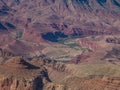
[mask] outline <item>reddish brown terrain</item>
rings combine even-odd
[[[12,55],[6,52],[7,60],[3,57],[5,56],[0,56],[4,59],[1,63],[0,68],[0,90],[80,90],[78,89],[83,90],[120,90],[120,77],[114,77],[106,75],[88,75],[87,77],[82,76],[76,72],[75,69],[80,70],[77,68],[74,69],[75,66],[79,67],[79,65],[70,65],[74,68],[70,69],[69,65],[65,65],[64,63],[52,61],[44,57],[34,58],[32,61],[24,57],[20,56],[10,56]],[[3,52],[4,52],[4,50],[0,51]],[[115,70],[119,71],[118,69]],[[74,73],[75,70],[76,73]],[[84,66],[83,68],[85,68]],[[73,69],[74,71],[72,71]]]
[[[0,0],[0,90],[120,90],[120,0]]]

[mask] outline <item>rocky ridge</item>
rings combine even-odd
[[[66,64],[59,62],[55,62],[57,61],[50,60],[45,57],[33,58],[35,59],[30,60],[27,58],[20,56],[12,56],[10,58],[0,65],[0,90],[79,90],[77,89],[85,90],[94,90],[92,89],[101,90],[107,90],[105,89],[114,90],[119,90],[120,88],[120,78],[114,77],[105,76],[99,77],[92,75],[86,78],[84,78],[76,77],[75,73],[74,72],[74,76],[71,71],[67,66],[67,62]],[[61,75],[61,77],[58,76]],[[57,78],[58,77],[60,78]]]

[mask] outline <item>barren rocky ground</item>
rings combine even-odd
[[[120,90],[120,0],[0,0],[0,90]]]

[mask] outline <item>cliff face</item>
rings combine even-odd
[[[35,83],[39,81],[37,80],[32,81],[34,80],[26,80],[28,81],[24,80],[20,80],[14,79],[11,77],[4,77],[4,78],[0,80],[0,89],[3,90],[41,90],[41,86],[39,89],[37,85],[39,83]],[[42,84],[40,81],[39,84]],[[37,88],[36,89],[36,87],[37,87]]]
[[[44,84],[48,82],[50,82],[50,80],[48,76],[47,77],[47,72],[45,68],[43,67],[38,67],[31,64],[23,59],[24,58],[18,57],[12,57],[11,59],[7,61],[3,64],[0,67],[1,68],[0,73],[0,90],[42,90]]]
[[[10,56],[12,57],[7,56],[10,58],[6,58],[9,60],[2,61],[5,61],[1,63],[0,68],[0,90],[54,90],[52,89],[59,90],[64,90],[63,87],[64,89],[63,85],[57,84],[58,83],[53,83],[50,79],[48,73],[48,69],[47,71],[46,67],[51,68],[54,70],[58,71],[59,72],[63,72],[65,69],[65,65],[61,63],[57,63],[57,62],[41,58],[33,60],[34,61],[28,61],[30,60],[21,56]],[[6,53],[8,53],[7,50]],[[5,57],[4,59],[6,59]]]
[[[93,89],[100,90],[107,90],[105,89],[114,90],[119,90],[120,88],[120,79],[119,77],[115,77],[103,76],[98,77],[94,75],[89,76],[86,78],[81,78],[81,76],[77,73],[72,73],[75,71],[70,70],[72,69],[74,70],[74,67],[72,63],[71,65],[71,69],[67,65],[67,64],[50,60],[44,57],[34,58],[32,61],[27,58],[20,56],[12,56],[6,59],[9,59],[0,64],[0,90],[79,90],[77,89],[86,90],[95,90]],[[80,65],[75,65],[76,69],[79,71],[80,68],[76,67]]]
[[[11,54],[13,53],[6,51],[8,50],[4,50],[0,48],[0,57],[7,58],[14,56],[14,54]]]

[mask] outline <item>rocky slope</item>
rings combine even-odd
[[[116,37],[112,38],[110,37],[106,39],[106,42],[111,43],[120,44],[120,38],[118,37]]]
[[[91,0],[93,1],[87,0],[44,0],[46,1],[40,0],[34,0],[36,1],[28,0],[29,1],[23,0],[10,0],[12,1],[4,0],[0,0],[0,19],[1,17],[0,24],[0,33],[1,31],[0,40],[0,47],[6,49],[7,49],[13,53],[16,52],[17,55],[25,55],[29,57],[32,56],[32,57],[41,55],[42,50],[48,47],[49,43],[48,41],[54,42],[58,42],[60,38],[64,38],[85,36],[89,36],[114,35],[119,35],[120,31],[119,30],[119,21],[120,23],[119,14],[120,16],[119,9],[119,4],[120,2],[117,0]],[[93,45],[96,43],[87,42],[88,44],[94,44],[89,48],[95,49],[100,46]],[[36,52],[31,52],[34,50]],[[13,48],[16,47],[16,49]]]
[[[64,66],[64,64],[59,64],[59,63],[57,64],[58,63],[53,61],[53,62],[49,60],[46,59],[46,60],[44,58],[39,58],[39,60],[37,58],[32,61],[30,61],[30,60],[21,56],[11,56],[11,55],[9,55],[10,52],[8,52],[1,49],[1,52],[6,52],[5,54],[1,55],[1,57],[4,56],[6,54],[6,57],[3,57],[4,59],[3,59],[3,62],[1,63],[1,65],[0,65],[0,90],[48,90],[49,89],[49,90],[52,90],[52,88],[56,87],[56,88],[58,88],[58,90],[59,90],[59,87],[58,86],[59,86],[59,84],[58,85],[56,83],[52,83],[48,75],[48,70],[45,68],[48,67],[61,72],[65,70],[65,68],[63,66]],[[8,53],[7,55],[6,53]],[[63,67],[64,69],[62,69]],[[6,58],[6,57],[8,57]],[[40,61],[38,62],[38,61]],[[12,54],[12,53],[11,53]],[[7,56],[8,55],[8,56]],[[9,56],[10,56],[10,57]],[[56,90],[57,90],[57,89]]]
[[[19,56],[15,57],[13,57],[8,60],[1,65],[0,68],[1,69],[0,72],[0,90],[53,90],[54,87],[55,89],[56,90],[61,90],[62,86],[61,88],[62,85],[54,83],[53,84],[49,78],[48,73],[48,72],[45,66],[42,66],[45,64],[42,64],[38,66],[33,65],[27,60]],[[59,71],[60,71],[60,67],[59,67],[57,68],[55,69]],[[44,62],[42,61],[38,61],[42,63]],[[63,68],[62,66],[61,68]]]
[[[119,78],[118,79],[116,78],[117,79],[111,78],[106,78],[108,77],[101,79],[101,78],[87,79],[82,79],[78,78],[74,77],[76,78],[72,78],[67,81],[68,84],[66,85],[70,86],[67,88],[71,88],[67,90],[80,90],[78,89],[83,90],[119,90],[120,89]]]
[[[44,75],[47,73],[45,69],[46,68],[38,67],[37,67],[27,62],[23,59],[19,57],[12,57],[12,58],[0,66],[1,70],[0,71],[0,89],[3,90],[41,90],[43,87],[43,81],[42,83],[43,78],[47,80],[48,78],[48,82],[50,81],[47,76]]]
[[[109,68],[112,67],[111,68],[115,67],[117,68],[115,73],[113,73],[118,75],[115,78],[113,75],[109,76],[107,76],[107,71],[106,74],[102,73],[103,75],[100,74],[96,75],[95,74],[95,73],[90,73],[90,75],[84,75],[86,73],[82,74],[84,70],[82,73],[77,73],[79,72],[79,69],[81,69],[80,72],[83,70],[91,69],[91,66],[88,65],[88,68],[83,67],[82,64],[78,65],[65,63],[58,62],[48,59],[47,58],[43,56],[38,58],[35,58],[31,60],[22,56],[12,56],[8,58],[6,59],[8,60],[4,59],[5,60],[0,66],[0,90],[79,90],[77,89],[86,90],[109,90],[119,90],[120,88],[120,78],[118,77],[120,74],[116,72],[119,72],[119,68],[116,67],[116,65],[112,64],[110,64],[114,66],[110,66],[107,63],[106,66],[108,67],[103,66],[105,70],[106,69],[109,67]],[[99,69],[99,71],[96,70],[96,73],[102,72],[102,68],[101,70]],[[95,68],[100,68],[98,63],[97,67]],[[94,71],[94,67],[92,71]],[[111,69],[109,70],[113,70],[115,69]],[[81,76],[81,74],[83,75]],[[101,66],[102,64],[100,65]],[[89,73],[88,71],[87,72]],[[108,73],[109,75],[109,72]]]
[[[120,37],[119,39],[120,31],[120,8],[120,0],[0,0],[0,62],[0,90],[120,90],[120,54]]]

